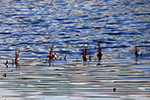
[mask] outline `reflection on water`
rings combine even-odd
[[[82,99],[107,99],[111,100],[124,99],[122,100],[131,99],[141,99],[148,100],[150,97],[150,52],[150,32],[149,28],[150,24],[150,2],[146,0],[112,0],[105,0],[101,1],[95,0],[50,0],[52,1],[44,0],[4,0],[0,2],[1,9],[0,10],[0,57],[0,90],[4,92],[0,93],[0,98],[5,99],[34,99],[48,100],[51,99],[73,100]],[[53,52],[57,54],[56,59],[50,60],[49,64],[47,57],[49,55],[50,47],[54,43]],[[82,61],[83,45],[83,41],[85,41],[85,47],[89,43],[87,50],[87,61]],[[102,57],[99,61],[96,56],[98,48],[96,39],[98,39],[101,45]],[[11,60],[16,58],[15,51],[17,47],[19,54],[17,65]],[[138,46],[138,53],[143,55],[141,56],[135,57],[134,47]],[[112,90],[116,87],[116,91]]]

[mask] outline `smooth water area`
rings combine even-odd
[[[0,92],[0,99],[10,100],[13,99],[23,99],[27,100],[31,99],[38,100],[88,100],[94,99],[101,100],[150,100],[150,0],[1,0],[0,3]],[[56,58],[48,62],[47,56],[48,56],[50,50],[50,46],[54,43],[53,52],[57,54]],[[82,61],[83,41],[85,41],[85,47],[89,42],[89,45],[87,49],[87,61]],[[99,61],[96,56],[98,48],[96,39],[98,39],[101,44],[102,53],[102,57]],[[12,63],[12,59],[15,59],[15,52],[16,48],[20,52],[17,66]],[[135,57],[134,50],[135,45],[138,47],[138,53],[143,55],[141,56]],[[89,55],[92,59],[88,59]],[[5,63],[8,59],[8,64]],[[112,90],[116,88],[115,92]]]

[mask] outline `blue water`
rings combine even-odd
[[[31,98],[40,99],[55,99],[59,97],[67,100],[71,100],[69,98],[96,99],[136,99],[149,99],[150,91],[150,37],[150,0],[2,0],[0,3],[0,72],[0,90],[5,92],[0,94],[0,98],[4,99],[4,98],[8,99],[12,98],[21,99]],[[46,59],[50,50],[49,46],[51,46],[54,42],[54,53],[60,56],[48,63]],[[87,50],[87,59],[90,52],[91,59],[84,62],[82,58],[83,46],[83,41],[85,41],[85,47],[89,43]],[[96,55],[98,47],[96,39],[98,39],[101,44],[102,54],[103,54],[102,59],[98,60]],[[19,63],[17,66],[12,64],[12,61],[15,57],[15,51],[16,49],[20,51],[19,56]],[[134,47],[138,46],[138,53],[143,55],[136,58],[134,54]],[[112,90],[115,86],[118,91],[114,93]],[[8,60],[8,69],[5,64],[6,60]],[[6,73],[7,77],[4,77],[4,73]],[[66,54],[66,60],[64,58]]]

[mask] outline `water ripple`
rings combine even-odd
[[[149,1],[145,0],[140,1],[132,0],[125,0],[115,1],[105,0],[101,1],[95,0],[40,0],[4,0],[0,2],[0,48],[0,90],[4,92],[0,94],[0,98],[5,99],[13,98],[20,99],[32,99],[30,98],[39,99],[57,99],[57,97],[66,100],[78,100],[78,98],[83,99],[108,99],[112,100],[129,99],[149,99],[150,91],[150,72],[149,68],[150,50],[149,32],[150,24]],[[47,57],[50,51],[50,46],[54,43],[53,53],[56,53],[55,58],[49,62]],[[96,55],[98,47],[96,39],[101,43],[102,54],[102,59],[99,60]],[[82,58],[83,48],[83,42],[85,46],[89,45],[87,49],[87,61],[84,62]],[[19,50],[19,55],[18,64],[14,64],[13,61],[15,58],[15,49]],[[134,51],[134,46],[137,46],[139,55],[138,57],[135,56]],[[113,91],[115,87],[117,91]]]

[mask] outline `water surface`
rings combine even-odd
[[[0,95],[1,99],[42,99],[48,100],[52,99],[73,100],[84,99],[88,100],[92,99],[105,100],[103,99],[116,100],[136,100],[142,100],[140,99],[148,100],[150,97],[150,43],[150,0],[80,0],[4,0],[0,2],[0,75],[0,90],[3,91]],[[49,46],[51,46],[54,42],[54,50],[52,50],[60,56],[55,59],[48,63],[47,59],[50,50]],[[85,45],[89,44],[87,51],[87,59],[90,52],[91,59],[84,62],[82,59],[83,45],[83,41],[85,41]],[[96,39],[98,39],[101,45],[103,55],[101,60],[98,60],[96,55],[98,47]],[[18,65],[12,64],[12,61],[15,57],[15,52],[16,48],[20,51]],[[134,47],[138,45],[139,54],[143,53],[142,56],[135,57],[134,52]],[[113,88],[116,88],[116,92],[113,92]],[[6,66],[6,60],[8,60],[8,65]],[[67,55],[65,59],[63,58]]]

